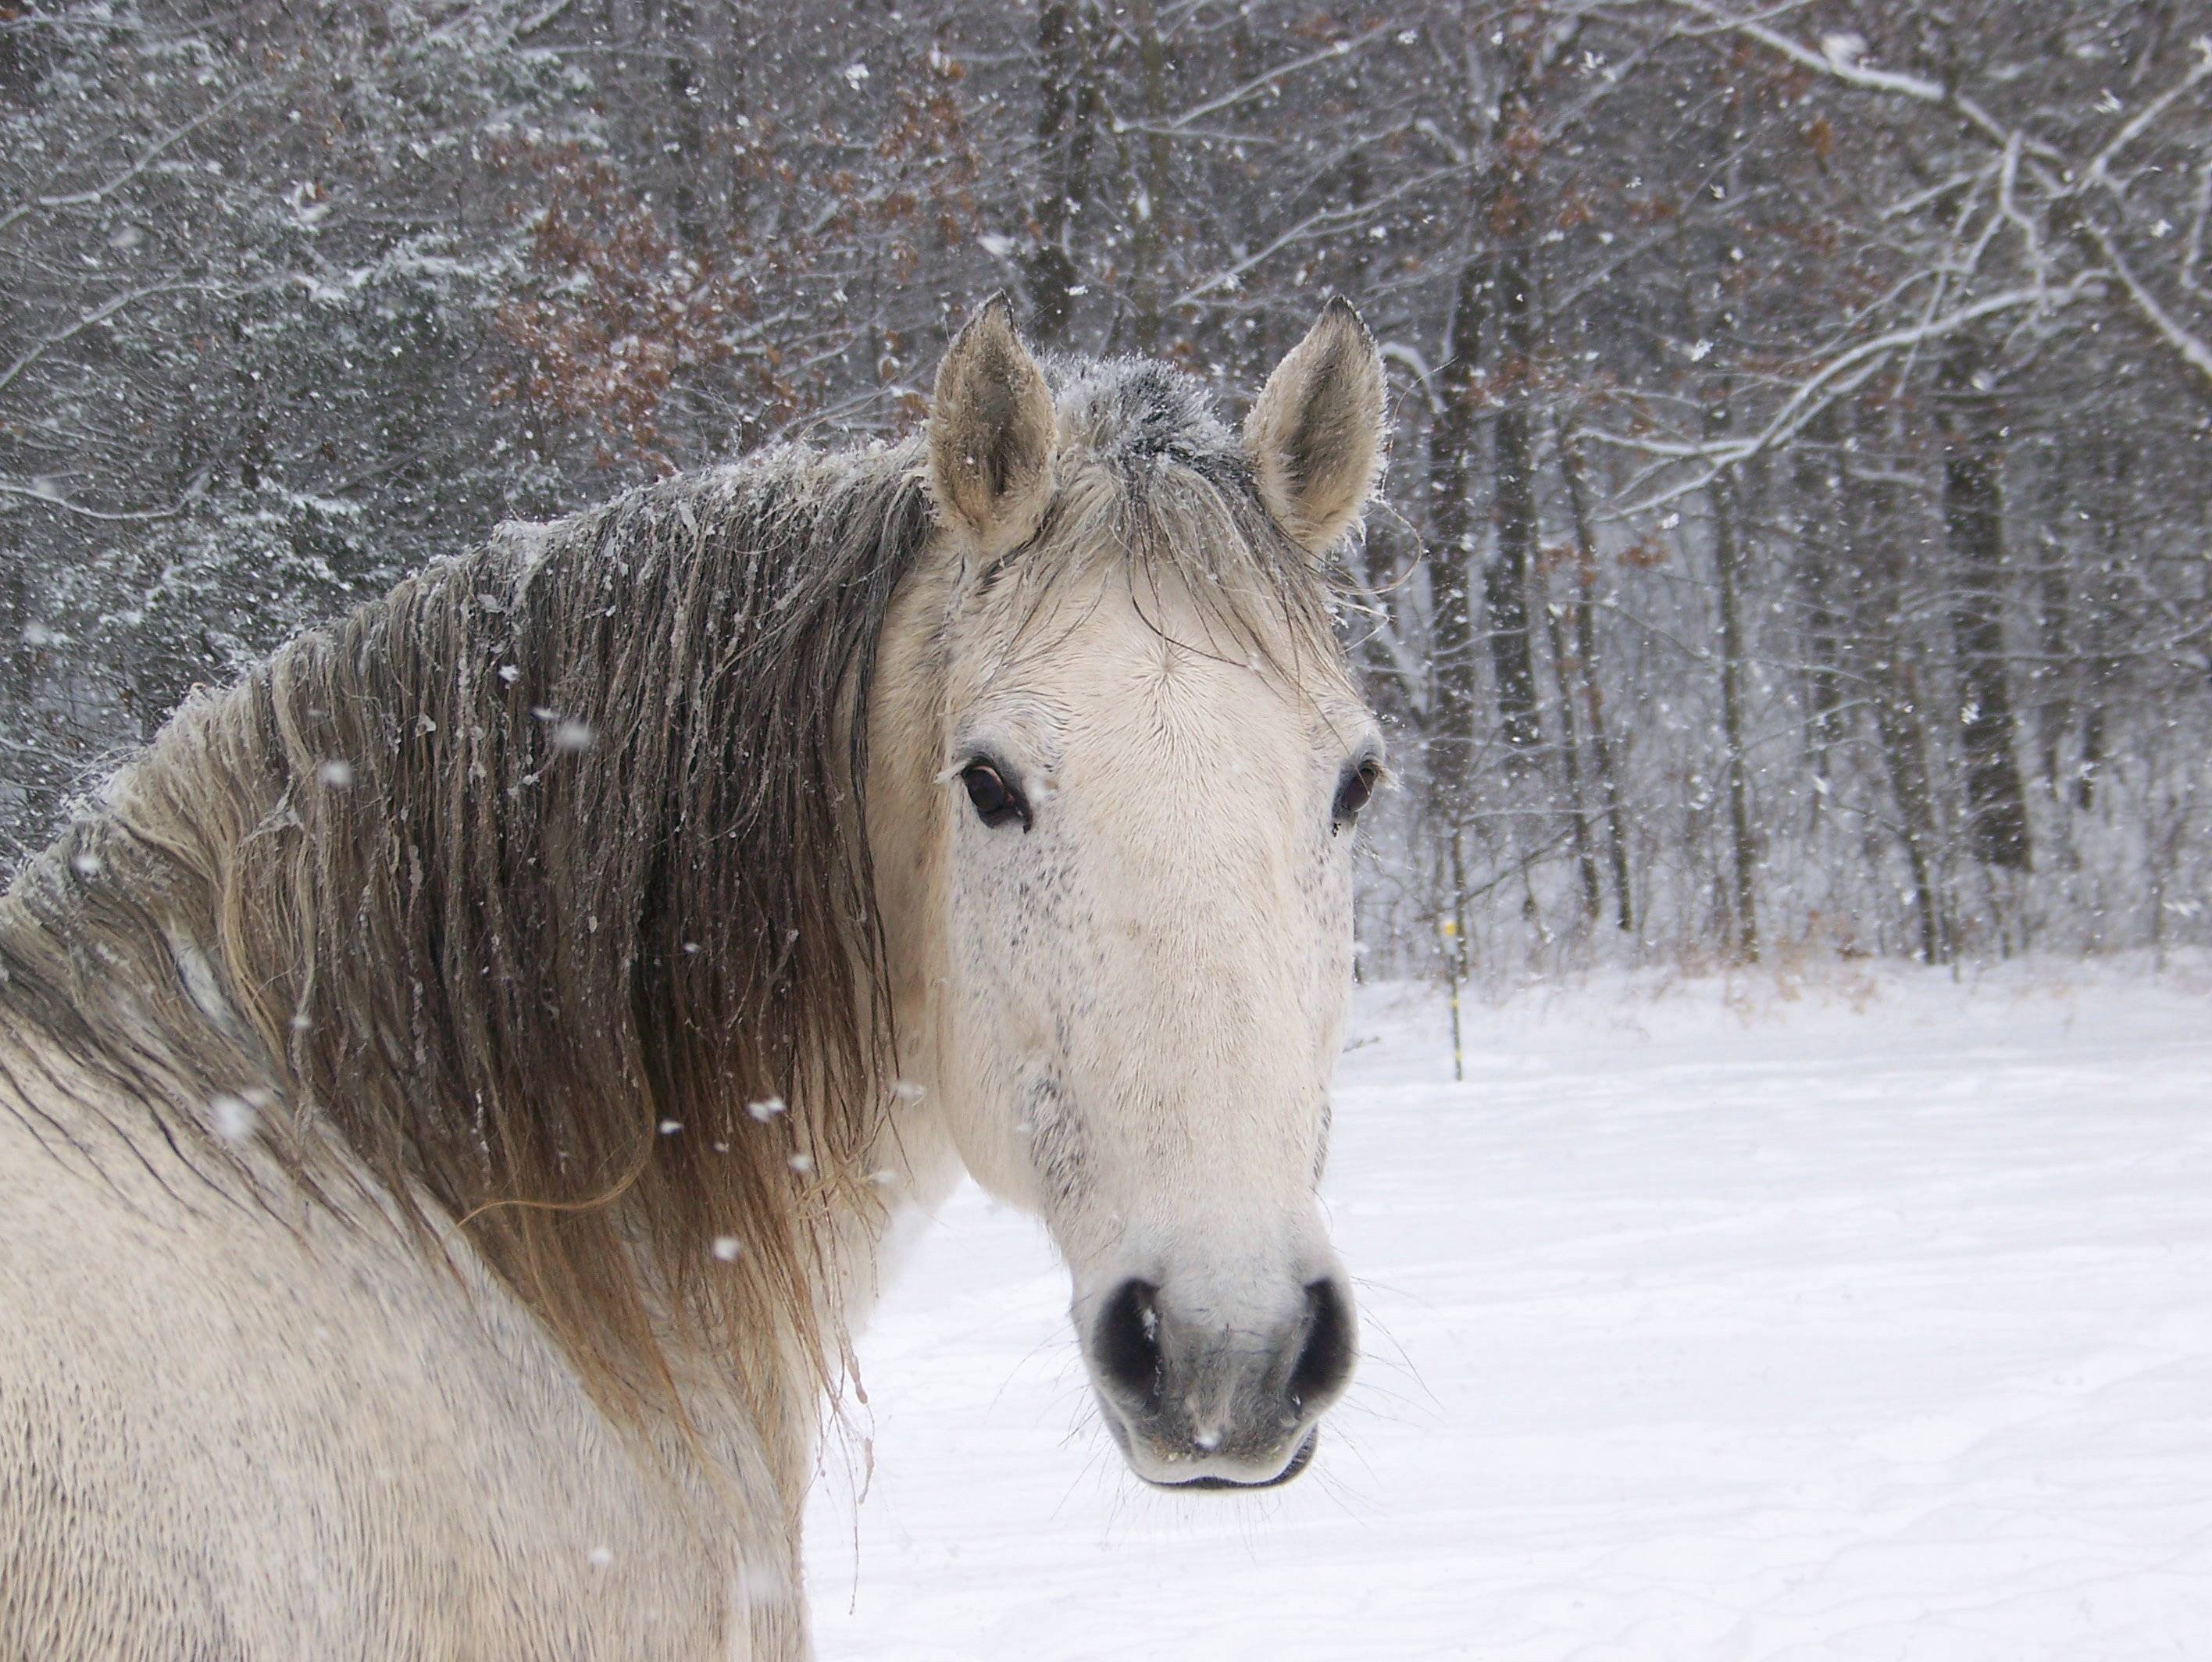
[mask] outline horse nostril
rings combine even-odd
[[[1158,1288],[1139,1278],[1124,1282],[1107,1302],[1097,1321],[1093,1339],[1095,1361],[1105,1380],[1127,1397],[1149,1406],[1157,1405],[1162,1392],[1163,1359],[1159,1344],[1159,1319],[1156,1301]]]
[[[1306,1312],[1303,1347],[1285,1386],[1293,1408],[1300,1412],[1328,1404],[1348,1381],[1355,1359],[1349,1302],[1335,1281],[1326,1278],[1310,1283],[1305,1289]]]

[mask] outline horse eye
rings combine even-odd
[[[961,779],[981,822],[987,827],[997,828],[1018,820],[1025,832],[1031,822],[1026,802],[991,763],[979,760],[970,763],[962,772]]]
[[[1372,761],[1362,762],[1358,768],[1346,773],[1340,784],[1333,807],[1333,830],[1340,829],[1352,822],[1369,802],[1380,775],[1379,765]]]

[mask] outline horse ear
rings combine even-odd
[[[995,295],[962,328],[939,367],[927,432],[928,467],[933,496],[941,510],[969,531],[987,551],[996,552],[1017,545],[1033,533],[1054,488],[1052,466],[1055,419],[1051,396],[1041,370],[1016,335],[1011,306],[1002,293]]]
[[[1383,445],[1384,378],[1374,338],[1351,305],[1340,296],[1331,300],[1308,333],[1273,371],[1243,424],[1243,440],[1255,468],[1260,495],[1292,539],[1317,555],[1330,549],[1351,529],[1376,486]]]

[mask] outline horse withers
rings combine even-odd
[[[925,432],[902,446],[827,456],[792,449],[660,484],[428,570],[332,628],[296,639],[236,687],[194,697],[0,904],[0,1656],[143,1657],[804,1657],[799,1526],[826,1406],[838,1399],[894,1219],[940,1202],[962,1173],[1043,1218],[1073,1273],[1073,1317],[1106,1427],[1140,1478],[1180,1488],[1254,1488],[1296,1475],[1354,1365],[1354,1309],[1315,1204],[1349,974],[1352,822],[1378,779],[1381,745],[1337,643],[1328,564],[1375,485],[1384,401],[1376,349],[1350,307],[1332,304],[1231,434],[1190,379],[1156,362],[1034,361],[997,300],[953,342]]]

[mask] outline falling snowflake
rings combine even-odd
[[[250,1137],[255,1130],[258,1117],[253,1107],[241,1096],[229,1093],[219,1093],[210,1099],[208,1106],[210,1128],[218,1138],[228,1143],[240,1143]]]

